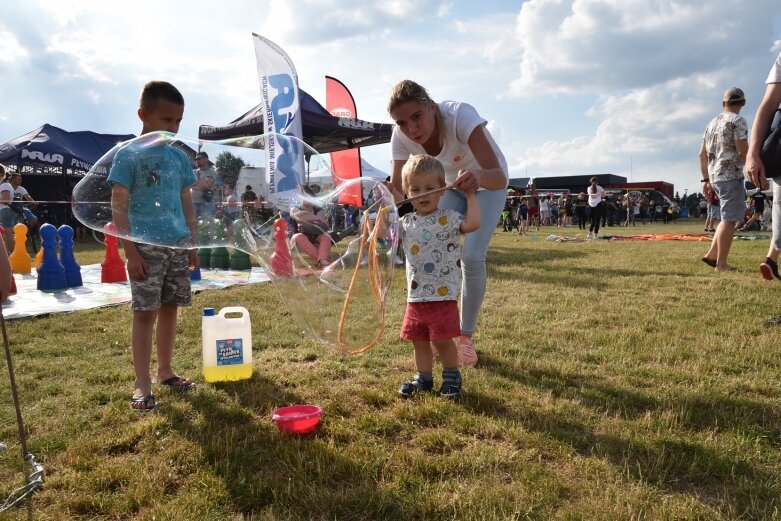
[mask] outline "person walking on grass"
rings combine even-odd
[[[721,220],[720,206],[720,202],[716,194],[712,192],[702,200],[707,202],[707,211],[704,232],[715,232],[716,222]]]
[[[709,122],[704,133],[699,153],[701,174],[706,196],[713,192],[720,200],[721,221],[717,228],[709,250],[701,260],[719,272],[725,272],[733,269],[727,262],[736,223],[743,222],[745,207],[745,193],[743,168],[748,149],[748,132],[746,120],[739,114],[746,101],[742,90],[734,86],[725,92],[722,103],[724,111]]]
[[[461,365],[474,366],[478,360],[473,341],[473,336],[486,291],[487,281],[486,259],[488,247],[503,208],[509,176],[506,160],[486,127],[487,121],[478,114],[474,107],[466,103],[449,101],[435,103],[424,88],[411,80],[404,80],[393,87],[387,109],[395,124],[391,140],[392,158],[392,183],[397,190],[402,190],[402,169],[410,155],[425,153],[435,157],[443,164],[447,186],[457,189],[445,192],[440,201],[441,208],[454,210],[463,214],[467,211],[467,194],[475,190],[481,213],[481,227],[465,236],[462,260],[463,274],[461,298],[461,334],[456,341]]]
[[[526,201],[527,200],[525,195],[522,195],[519,200],[517,211],[518,235],[526,235],[528,227],[528,209]]]
[[[587,190],[588,194],[588,204],[591,210],[591,223],[590,225],[588,239],[596,239],[598,235],[600,227],[600,223],[603,221],[606,214],[605,190],[599,185],[597,176],[590,179],[590,185]]]
[[[460,397],[462,382],[456,345],[452,339],[462,334],[457,302],[461,281],[461,235],[475,232],[481,226],[481,216],[477,195],[477,185],[465,189],[466,211],[464,215],[451,209],[438,207],[443,193],[435,191],[445,186],[445,171],[441,163],[431,155],[413,155],[402,169],[402,192],[410,197],[422,196],[411,201],[415,211],[401,218],[401,238],[406,258],[407,304],[400,337],[413,343],[417,373],[412,380],[402,383],[397,394],[407,399],[417,392],[433,390],[433,347],[439,355],[443,368],[440,395],[449,398]],[[396,197],[404,197],[397,192]]]
[[[528,227],[535,226],[537,231],[540,232],[540,212],[538,192],[537,191],[535,185],[531,184],[529,188],[529,195],[527,199],[528,221]]]
[[[588,206],[585,192],[580,192],[574,204],[575,212],[578,224],[579,231],[580,230],[586,231],[587,216],[586,214]]]
[[[126,257],[132,300],[132,327],[131,338],[135,383],[135,388],[130,401],[132,409],[141,412],[153,412],[157,405],[151,386],[150,370],[153,332],[156,323],[157,365],[157,382],[183,393],[195,387],[193,382],[176,374],[172,368],[178,306],[190,306],[191,300],[189,268],[198,266],[197,249],[184,249],[193,246],[193,238],[197,236],[195,213],[190,190],[196,179],[186,154],[170,146],[147,146],[131,142],[116,153],[108,178],[112,191],[111,199],[112,217],[120,237],[149,238],[151,242],[168,244],[177,248],[139,243],[121,238]],[[178,132],[184,109],[184,100],[178,89],[168,82],[153,81],[146,84],[142,91],[138,116],[142,122],[142,135],[157,131]]]
[[[752,136],[749,146],[744,171],[747,178],[752,183],[760,190],[766,190],[768,186],[767,178],[774,178],[773,191],[772,216],[772,240],[766,257],[759,267],[761,274],[765,280],[781,280],[778,269],[778,256],[781,249],[781,178],[781,172],[767,170],[760,156],[763,141],[781,103],[781,53],[771,68],[767,81],[765,93],[756,113],[752,129]],[[768,322],[775,324],[781,324],[781,317],[777,317]]]

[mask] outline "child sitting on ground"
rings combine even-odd
[[[171,146],[148,146],[131,142],[116,153],[108,178],[112,188],[111,204],[113,221],[121,236],[141,238],[152,236],[148,244],[122,239],[130,282],[133,314],[131,340],[135,381],[135,388],[130,402],[133,409],[142,412],[155,411],[156,403],[151,387],[150,371],[153,330],[157,324],[157,381],[176,391],[187,391],[195,387],[193,382],[176,374],[172,366],[178,307],[191,305],[189,268],[198,266],[196,249],[181,249],[191,246],[196,233],[195,213],[190,188],[196,180],[187,155]],[[179,91],[168,82],[154,81],[146,84],[142,91],[138,116],[143,122],[141,135],[157,131],[177,132],[183,115],[184,101]]]
[[[466,193],[467,211],[465,216],[449,209],[437,209],[442,193],[434,191],[445,187],[445,173],[442,164],[434,157],[422,154],[410,158],[402,169],[402,186],[405,193],[410,198],[415,211],[401,217],[402,241],[405,254],[408,298],[401,334],[403,339],[412,341],[417,372],[413,379],[402,384],[398,392],[401,397],[409,399],[416,391],[433,391],[433,348],[439,353],[443,368],[440,395],[449,398],[459,398],[461,391],[461,377],[454,338],[460,335],[460,321],[457,300],[462,283],[460,254],[461,246],[459,235],[478,230],[481,221],[476,192]]]
[[[331,237],[329,233],[323,210],[314,206],[310,201],[304,201],[300,207],[290,209],[290,215],[297,223],[297,232],[293,234],[291,241],[299,251],[303,252],[311,258],[320,269],[328,266],[332,243]]]

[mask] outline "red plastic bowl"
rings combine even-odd
[[[306,434],[315,430],[318,426],[323,412],[320,407],[313,405],[291,405],[293,406],[283,407],[276,410],[272,417],[280,431],[289,433],[302,434]]]

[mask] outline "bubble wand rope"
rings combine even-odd
[[[443,192],[449,188],[452,188],[449,186],[445,186],[440,188],[423,193],[419,194],[415,196],[409,197],[400,201],[396,202],[396,206],[400,206],[407,203],[417,199],[425,197],[431,195]]]
[[[368,216],[370,210],[379,203],[379,201],[364,211],[360,244],[356,263],[347,292],[340,317],[338,332],[338,341],[340,346],[344,346],[344,330],[351,301],[360,268],[363,255],[368,243],[369,255],[368,267],[370,286],[380,306],[380,324],[375,336],[367,345],[355,350],[343,350],[349,354],[358,354],[368,351],[378,342],[384,330],[384,304],[380,290],[381,284],[381,270],[376,256],[377,228],[380,218],[376,219],[373,227],[370,231],[370,220]],[[380,212],[387,211],[385,206]],[[370,236],[374,239],[369,242]]]

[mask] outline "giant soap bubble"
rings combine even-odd
[[[392,195],[383,184],[373,179],[334,180],[339,186],[326,193],[319,191],[333,176],[328,164],[315,150],[296,138],[275,134],[219,141],[193,141],[165,132],[154,132],[120,144],[103,156],[73,190],[73,210],[76,217],[89,228],[104,232],[109,222],[117,226],[116,236],[136,242],[178,248],[219,249],[247,252],[267,271],[296,322],[317,340],[346,354],[367,351],[379,338],[384,328],[384,306],[394,269],[393,265],[398,239],[398,216]],[[207,152],[210,160],[224,167],[225,192],[192,187],[190,191],[197,211],[194,235],[185,227],[174,224],[184,222],[180,193],[193,179],[184,179],[179,172],[191,170],[196,151]],[[285,194],[269,194],[263,173],[271,141],[275,139],[276,185]],[[346,227],[344,201],[362,205],[357,222]],[[304,158],[305,180],[300,181],[289,159]],[[229,184],[239,168],[229,169],[239,157],[247,167],[240,169],[233,190]],[[130,187],[125,210],[122,206],[123,193],[114,193],[117,185]],[[180,162],[180,169],[171,169],[164,166]],[[280,309],[279,320],[286,320]]]

